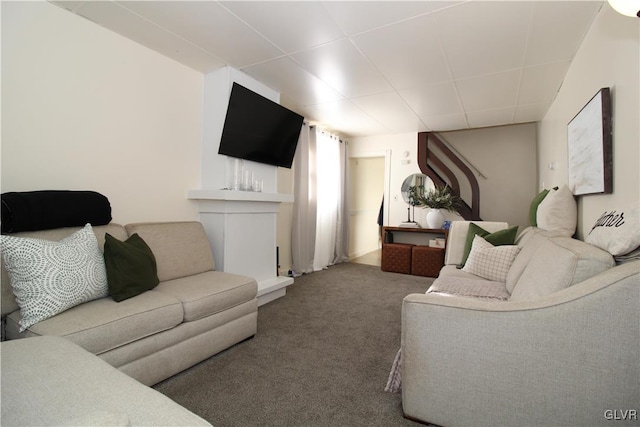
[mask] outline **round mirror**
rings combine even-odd
[[[401,193],[404,200],[408,205],[407,210],[407,221],[404,221],[401,226],[415,227],[419,227],[421,226],[412,219],[412,210],[421,203],[416,198],[423,196],[427,192],[435,188],[433,181],[427,176],[421,173],[415,173],[405,178],[401,187]],[[415,217],[415,212],[413,216]]]
[[[426,192],[436,188],[433,182],[427,175],[420,173],[416,173],[406,177],[401,186],[401,193],[405,202],[412,206],[417,206],[417,201],[414,199],[415,195],[423,196]]]

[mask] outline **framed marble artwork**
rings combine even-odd
[[[612,170],[612,124],[610,88],[601,88],[568,124],[568,184],[574,195],[598,194],[603,193],[613,193]]]

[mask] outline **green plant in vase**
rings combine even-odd
[[[460,205],[462,200],[459,196],[453,193],[452,188],[447,185],[440,186],[436,185],[432,189],[417,196],[421,206],[430,208],[430,210],[427,214],[427,223],[430,228],[438,229],[441,228],[444,222],[444,215],[442,211],[445,210],[455,212]]]
[[[461,198],[452,192],[452,188],[447,185],[439,186],[435,184],[434,188],[426,192],[416,193],[416,196],[422,206],[434,209],[444,209],[448,211],[456,211],[461,202]]]

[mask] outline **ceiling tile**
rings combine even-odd
[[[472,128],[477,128],[509,124],[513,123],[513,119],[515,111],[515,107],[511,107],[507,108],[502,108],[486,110],[480,110],[466,113],[469,125]]]
[[[543,118],[547,111],[549,107],[548,102],[543,104],[518,105],[516,108],[516,112],[514,118],[514,123],[519,123],[534,122],[539,121]]]
[[[289,58],[285,57],[244,68],[243,71],[275,90],[295,100],[298,105],[305,105],[314,104],[342,99],[344,98],[325,83],[308,72]]]
[[[386,132],[386,128],[362,111],[349,101],[344,100],[304,107],[307,112],[307,117],[332,131],[342,132],[347,135],[354,136],[360,136]]]
[[[180,37],[143,18],[114,2],[94,1],[80,2],[81,4],[76,8],[77,13],[123,36],[133,40],[181,63],[188,63],[193,68],[203,73],[211,72],[225,65],[223,60]]]
[[[327,1],[322,3],[328,12],[347,35],[353,35],[396,22],[428,12],[427,3],[414,1]]]
[[[344,38],[321,47],[294,54],[293,58],[313,74],[325,82],[341,94],[347,97],[355,97],[391,91],[392,88],[348,39]]]
[[[465,2],[470,0],[443,0],[439,1],[429,0],[425,0],[426,8],[431,12],[449,8],[454,6]]]
[[[587,2],[563,1],[544,1],[535,3],[534,18],[530,41],[526,51],[525,66],[572,59],[601,6],[603,2]]]
[[[431,131],[447,131],[454,130],[465,129],[469,128],[465,115],[461,113],[457,114],[453,114],[434,116],[422,119]]]
[[[428,15],[427,15],[405,21],[359,35],[354,37],[354,41],[360,49],[373,63],[378,70],[398,89],[423,87],[428,84],[450,80],[451,76],[439,43],[432,17]]]
[[[523,70],[521,83],[518,98],[518,104],[524,104],[545,103],[550,106],[557,93],[562,83],[568,69],[570,65],[570,61],[564,61],[526,68]],[[542,86],[540,82],[546,82]]]
[[[66,9],[75,13],[84,3],[87,3],[84,1],[56,1],[50,0],[50,2]]]
[[[452,82],[445,82],[447,83],[434,84],[415,90],[403,90],[399,91],[400,95],[412,109],[421,117],[426,117],[446,115],[463,112],[454,86]]]
[[[285,52],[290,53],[311,48],[343,37],[344,33],[332,19],[321,3],[310,1],[294,1],[276,2],[254,1],[229,1],[220,3],[226,8],[259,32]]]
[[[461,78],[513,69],[522,66],[533,3],[525,1],[471,1],[433,13],[441,36],[441,41],[446,53],[454,78]]]
[[[518,87],[520,75],[520,70],[514,70],[505,72],[459,80],[455,82],[462,103],[464,107],[465,111],[472,111],[505,107],[513,107],[516,103]]]
[[[355,98],[351,100],[358,107],[392,132],[397,132],[409,128],[426,130],[426,128],[414,111],[410,108],[398,94],[394,92],[387,93]]]
[[[86,17],[104,27],[203,73],[227,66],[239,69],[280,93],[281,102],[308,118],[346,135],[371,135],[393,131],[448,130],[541,120],[555,96],[571,61],[603,4],[604,0],[500,1],[463,0],[457,1],[241,1],[80,1],[54,0],[54,4]]]
[[[201,1],[121,1],[120,5],[144,16],[158,25],[192,42],[209,52],[215,53],[229,65],[240,67],[282,56],[282,52],[216,2]]]

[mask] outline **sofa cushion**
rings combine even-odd
[[[537,215],[537,227],[547,230],[556,230],[561,231],[568,237],[572,236],[575,232],[577,224],[577,205],[574,196],[566,184],[557,190],[552,189],[538,206]]]
[[[549,238],[554,237],[560,237],[565,234],[561,231],[549,231],[534,227],[527,227],[518,237],[515,242],[521,249],[512,264],[506,276],[506,284],[507,290],[511,293],[526,267],[532,258],[540,244]]]
[[[139,234],[151,249],[156,259],[158,268],[158,277],[161,282],[214,270],[215,266],[208,238],[201,223],[197,222],[165,222],[161,223],[142,223],[125,225],[128,235]]]
[[[511,294],[510,301],[518,301],[529,300],[543,297],[583,281],[615,265],[613,258],[610,254],[595,247],[578,240],[566,237],[555,237],[546,239],[539,244],[515,285]]]
[[[155,258],[150,248],[138,234],[134,234],[123,242],[107,234],[104,249],[104,257],[108,281],[109,293],[114,300],[118,302],[133,297],[153,288],[159,283]]]
[[[1,304],[1,311],[2,317],[19,309],[15,296],[11,287],[9,277],[3,261],[1,269],[1,275],[0,284],[2,291],[0,300]],[[26,237],[35,238],[52,241],[59,241],[71,235],[83,227],[66,227],[56,229],[15,233],[11,236],[20,237]],[[120,224],[111,223],[111,224],[100,226],[91,226],[95,235],[99,246],[102,249],[104,245],[105,233],[108,232],[118,239],[123,240],[127,238],[126,230]]]
[[[473,223],[470,223],[467,234],[461,265],[464,266],[470,253],[475,236],[483,237],[487,242],[494,246],[505,245],[513,245],[517,234],[518,226],[507,228],[492,232],[488,231]]]
[[[13,313],[7,317],[7,337],[11,339],[35,336],[44,336],[51,335],[62,336],[76,343],[96,355],[143,338],[174,327],[182,322],[183,314],[181,303],[169,295],[153,291],[149,291],[118,303],[109,297],[88,302],[72,308],[51,318],[35,324],[22,334],[18,334],[16,324],[19,320],[19,312]]]
[[[0,235],[0,249],[21,314],[20,325],[21,332],[30,326],[82,303],[104,297],[108,294],[107,278],[103,257],[90,224],[58,242],[32,238]]]
[[[640,209],[637,201],[628,206],[616,209],[607,209],[603,213],[595,222],[585,240],[588,243],[605,250],[615,256],[624,255],[633,251],[640,246]]]
[[[488,242],[480,236],[476,235],[473,241],[471,251],[463,269],[465,271],[491,281],[496,281],[504,283],[509,269],[520,249],[517,245],[505,245],[495,246]]]
[[[255,279],[245,276],[217,271],[209,271],[207,272],[163,282],[161,282],[153,291],[169,295],[182,303],[184,314],[184,321],[194,321],[239,305],[256,298],[257,292],[257,284]]]

